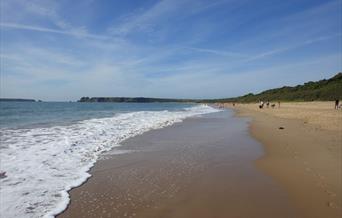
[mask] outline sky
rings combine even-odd
[[[31,98],[52,101],[63,101],[76,100],[83,96],[157,97],[172,98],[214,98],[231,97],[288,85],[295,85],[331,77],[342,70],[342,0],[216,0],[132,0],[128,1],[102,0],[55,0],[1,0],[0,23],[1,44],[0,51],[1,59],[0,96],[11,98]]]

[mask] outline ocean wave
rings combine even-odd
[[[0,212],[2,217],[53,217],[64,210],[70,201],[68,193],[69,190],[80,185],[90,177],[89,170],[94,164],[101,153],[120,145],[119,143],[126,139],[143,133],[150,130],[165,127],[181,121],[188,117],[219,111],[206,105],[198,105],[181,111],[145,111],[117,114],[113,117],[96,119],[84,120],[68,126],[57,126],[42,128],[20,129],[1,129],[1,151],[0,155],[1,165],[0,171],[6,173],[0,180]]]

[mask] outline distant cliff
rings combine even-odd
[[[127,103],[144,103],[163,102],[188,102],[195,102],[199,100],[183,99],[175,99],[159,98],[155,98],[135,97],[91,97],[83,97],[78,101],[81,102],[108,102]]]
[[[23,99],[9,98],[0,98],[0,101],[4,101],[19,102],[35,102],[35,100],[33,99]]]

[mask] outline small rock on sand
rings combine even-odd
[[[0,171],[0,179],[8,177],[7,176],[5,171],[1,172],[3,171]]]

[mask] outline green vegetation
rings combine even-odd
[[[272,89],[264,91],[258,94],[249,93],[249,94],[243,96],[231,98],[217,99],[204,99],[200,100],[192,99],[175,99],[153,98],[148,98],[140,97],[136,98],[118,97],[82,97],[78,102],[133,102],[140,103],[163,102],[184,102],[204,103],[227,102],[256,102],[260,100],[267,101],[315,101],[313,100],[329,101],[337,99],[342,99],[342,72],[327,80],[326,79],[315,82],[310,81],[302,85],[298,85],[293,87],[285,86],[281,88]]]
[[[204,102],[247,102],[256,102],[260,100],[267,101],[312,101],[316,100],[327,101],[331,101],[337,99],[342,99],[342,71],[333,77],[327,80],[326,79],[315,82],[310,81],[302,85],[298,85],[293,87],[285,86],[281,88],[272,89],[264,91],[258,94],[249,93],[249,94],[243,96],[232,98],[219,99],[211,100],[204,100]]]

